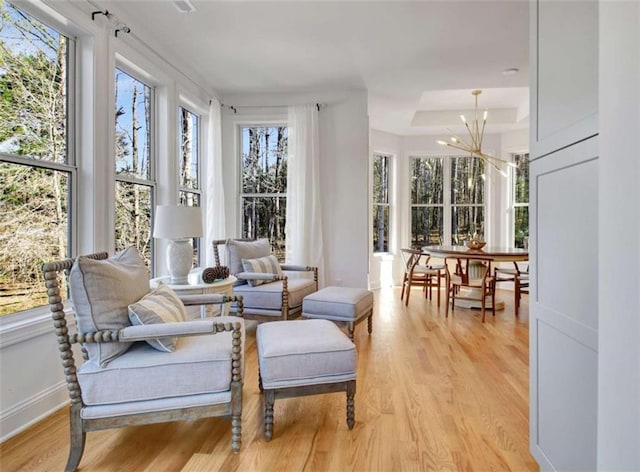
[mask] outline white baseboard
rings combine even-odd
[[[35,395],[26,399],[4,411],[0,412],[0,443],[16,435],[69,403],[69,397],[67,387],[65,382],[61,382]]]

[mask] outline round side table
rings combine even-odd
[[[213,294],[217,293],[232,296],[233,294],[233,286],[237,279],[234,275],[225,279],[208,284],[203,282],[200,277],[202,268],[195,268],[189,274],[187,284],[170,284],[170,276],[164,276],[150,279],[150,288],[155,289],[159,283],[163,283],[172,289],[179,295]],[[215,314],[211,305],[200,307],[200,315],[202,319],[208,316],[212,316]],[[224,310],[225,306],[223,306],[220,315],[224,315]]]

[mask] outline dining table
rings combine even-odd
[[[470,249],[465,246],[443,245],[432,245],[422,247],[423,252],[433,258],[443,259],[448,258],[455,258],[459,261],[466,259],[481,259],[489,261],[490,265],[494,262],[511,262],[515,263],[529,260],[529,254],[528,249],[517,248],[513,247],[486,246],[481,249]],[[481,304],[479,300],[461,300],[456,299],[456,306],[468,308],[480,308]],[[496,297],[495,302],[495,309],[500,310],[504,309],[504,302]],[[487,298],[487,308],[491,307],[490,300]],[[468,290],[475,290],[471,288]]]

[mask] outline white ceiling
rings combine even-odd
[[[405,135],[445,133],[448,127],[454,129],[460,124],[458,114],[474,109],[472,90],[480,87],[479,108],[491,110],[486,133],[498,132],[528,126],[528,1],[522,0],[483,1],[238,1],[190,0],[196,11],[181,14],[171,0],[94,0],[95,4],[108,9],[129,26],[134,35],[151,45],[177,66],[196,71],[201,81],[224,96],[230,94],[310,92],[360,88],[368,89],[370,124],[372,128]],[[519,68],[517,75],[503,75],[506,68]]]

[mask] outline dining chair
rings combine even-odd
[[[444,265],[440,264],[430,264],[430,256],[417,249],[409,248],[400,249],[404,265],[404,273],[402,286],[401,299],[405,301],[405,305],[408,305],[411,287],[416,286],[422,287],[425,294],[425,298],[432,299],[432,293],[434,286],[437,291],[437,306],[440,307],[440,298],[441,280],[444,275]]]
[[[522,268],[515,261],[513,262],[514,268],[504,267],[495,267],[494,272],[495,282],[513,282],[514,286],[514,312],[515,316],[519,316],[519,311],[522,294],[523,293],[529,294],[529,268],[528,264]]]
[[[450,257],[445,259],[446,281],[446,304],[445,317],[448,317],[449,303],[451,300],[451,310],[454,311],[456,299],[463,300],[479,301],[481,305],[482,323],[485,319],[487,296],[491,301],[491,307],[492,315],[495,316],[495,279],[491,274],[491,261],[483,258],[466,257],[463,259],[459,257]],[[456,268],[452,271],[451,267]],[[461,289],[466,288],[464,292]]]

